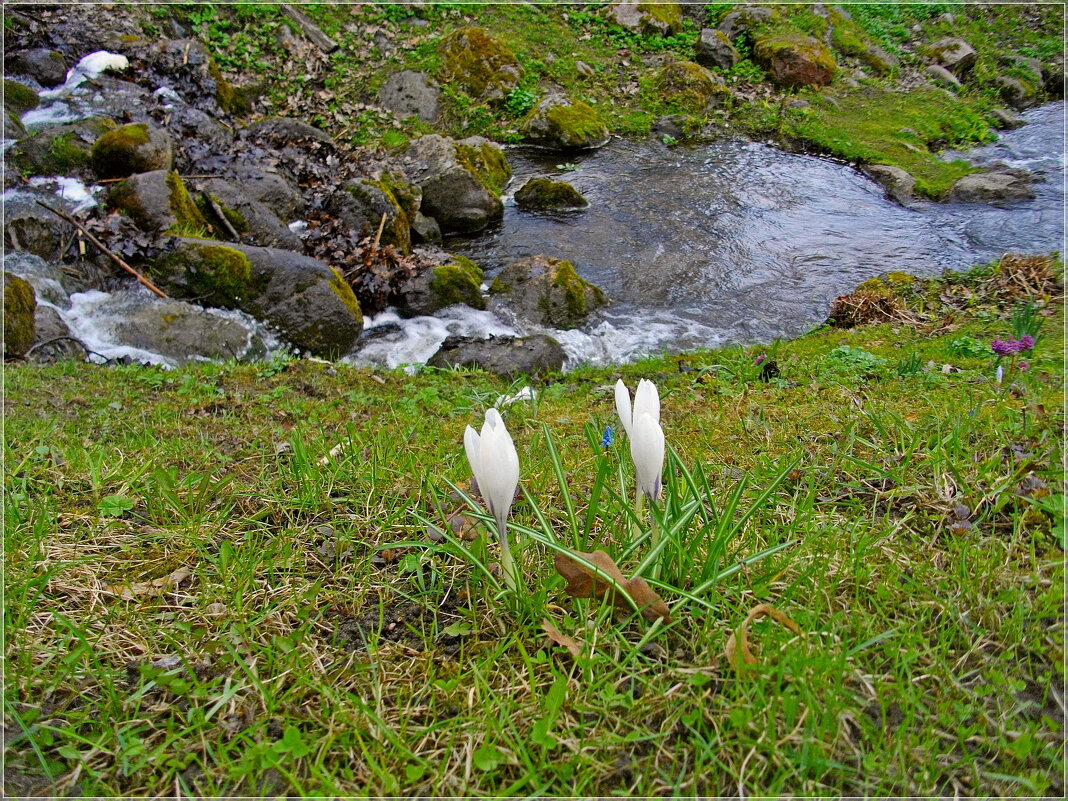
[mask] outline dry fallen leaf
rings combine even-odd
[[[575,556],[588,562],[615,581],[625,592],[644,618],[652,622],[661,617],[665,623],[670,622],[670,610],[642,577],[627,580],[611,557],[603,549],[592,553],[574,552]],[[597,597],[609,600],[619,609],[631,610],[631,602],[617,591],[615,587],[588,567],[558,551],[554,557],[554,564],[559,574],[568,581],[565,592],[575,598]]]
[[[772,618],[787,628],[795,634],[800,635],[802,631],[799,625],[779,610],[769,604],[759,604],[750,611],[743,622],[731,634],[724,649],[728,660],[736,670],[740,670],[744,664],[750,666],[758,664],[758,660],[749,647],[748,640],[748,627],[751,622],[761,617],[767,616]]]
[[[183,567],[179,567],[170,574],[144,582],[136,582],[113,584],[105,587],[104,592],[118,596],[125,600],[133,600],[138,597],[162,595],[170,589],[175,588],[183,581],[191,575],[190,569]]]
[[[542,628],[548,636],[551,641],[567,649],[573,658],[578,659],[582,651],[582,647],[581,643],[559,631],[559,630],[550,619],[545,619],[542,624]]]

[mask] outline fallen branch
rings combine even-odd
[[[385,212],[382,215],[378,229],[371,248],[371,263],[373,264],[377,256],[380,242],[387,216]]]
[[[73,225],[94,244],[119,266],[135,277],[138,282],[160,297],[167,298],[166,294],[155,286],[109,249],[74,218],[37,199],[36,203]]]
[[[319,28],[302,12],[288,4],[282,4],[282,13],[297,25],[305,36],[313,42],[323,53],[331,53],[340,46]]]
[[[210,209],[221,225],[231,237],[231,241],[236,242],[240,242],[240,236],[225,214],[223,210],[207,190],[201,193],[202,198]]]

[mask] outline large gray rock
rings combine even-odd
[[[245,190],[244,186],[222,179],[207,179],[197,183],[197,192],[203,212],[220,239],[229,239],[233,236],[218,217],[212,204],[204,201],[205,194],[220,210],[232,229],[238,234],[239,241],[255,245],[298,251],[302,250],[302,243],[299,236],[277,217],[267,205],[251,197]]]
[[[600,147],[607,143],[610,137],[607,126],[592,107],[582,101],[573,101],[559,94],[554,94],[544,98],[535,105],[522,121],[520,131],[526,140],[538,144],[563,150],[586,150]]]
[[[831,82],[836,69],[836,63],[829,48],[813,37],[795,33],[781,33],[758,38],[753,47],[753,59],[767,70],[772,80],[776,85],[784,87],[799,87],[806,86],[821,87]]]
[[[38,363],[49,363],[66,360],[84,360],[87,352],[86,347],[73,336],[68,326],[56,309],[45,305],[38,305],[35,314],[35,336],[33,346],[27,354],[27,358]]]
[[[27,132],[20,119],[16,116],[5,110],[4,113],[3,130],[2,135],[4,139],[12,139],[16,140],[21,139],[27,136]]]
[[[863,173],[886,189],[887,195],[900,204],[907,205],[913,198],[913,191],[916,179],[902,168],[890,165],[868,165],[861,169]]]
[[[61,210],[70,212],[70,205],[53,194],[42,189],[24,189],[4,201],[4,240],[7,249],[26,252],[48,260],[58,257],[63,246],[71,242],[75,233],[74,227],[64,220],[36,203],[37,199]]]
[[[64,83],[66,79],[67,69],[63,55],[57,51],[44,48],[33,49],[14,52],[4,57],[4,64],[5,72],[30,76],[44,87],[53,87]]]
[[[35,336],[35,319],[36,299],[32,286],[21,278],[5,271],[3,275],[3,324],[2,328],[3,338],[1,345],[5,356],[22,357],[31,346]]]
[[[396,174],[388,173],[378,180],[363,178],[351,180],[328,198],[327,207],[331,214],[365,237],[374,237],[382,224],[381,245],[392,245],[402,253],[409,253],[411,246],[411,226],[421,202],[421,193],[418,187],[412,186]]]
[[[1023,81],[1011,76],[1002,75],[995,78],[994,83],[998,89],[1002,99],[1013,108],[1019,110],[1033,106],[1038,103],[1038,95],[1034,88]]]
[[[504,215],[500,193],[512,173],[501,149],[484,138],[474,137],[459,141],[438,135],[427,135],[414,140],[406,150],[404,168],[409,180],[421,189],[422,195],[420,212],[436,219],[443,233],[474,232],[482,229],[491,221]]]
[[[342,355],[354,345],[362,330],[363,317],[351,288],[337,271],[319,260],[286,250],[187,238],[173,242],[173,250],[155,260],[150,273],[172,293],[218,306],[237,308],[270,325],[289,343],[316,356],[335,357]]]
[[[682,29],[683,17],[680,4],[675,2],[641,3],[636,0],[615,0],[607,6],[608,17],[622,27],[645,34],[655,34],[666,36],[677,33]]]
[[[396,308],[402,316],[430,315],[444,308],[459,303],[478,309],[485,309],[485,303],[480,290],[484,273],[473,261],[461,256],[452,256],[441,264],[423,269],[402,286],[395,301]]]
[[[705,67],[729,70],[736,66],[740,59],[740,55],[730,39],[722,30],[705,28],[700,33],[700,37],[696,46],[695,61]]]
[[[1032,187],[1033,177],[1021,171],[1005,170],[994,172],[971,174],[958,179],[951,188],[948,198],[951,202],[968,203],[983,203],[997,205],[1011,203],[1034,198],[1035,194]]]
[[[103,179],[123,178],[133,174],[158,170],[169,171],[173,163],[174,147],[170,135],[164,130],[146,123],[126,125],[104,133],[94,142],[90,156],[92,166],[97,176]]]
[[[962,85],[959,79],[950,71],[944,67],[936,64],[932,64],[924,67],[923,74],[925,75],[936,83],[954,90],[959,89]]]
[[[94,340],[86,343],[89,347],[129,347],[156,354],[175,364],[204,360],[247,359],[262,357],[265,353],[263,342],[249,327],[231,315],[172,298],[147,297],[143,292],[124,290],[102,297],[87,314],[92,314]]]
[[[241,137],[247,140],[279,148],[291,147],[308,150],[316,150],[324,148],[332,152],[336,149],[336,144],[330,136],[322,131],[296,119],[279,117],[272,117],[253,123],[241,130]]]
[[[521,209],[536,211],[566,211],[583,209],[589,206],[588,200],[568,182],[542,177],[529,179],[514,195],[515,204]]]
[[[777,15],[773,9],[765,6],[744,6],[726,13],[717,27],[732,41],[742,34],[746,34],[756,27],[774,19]]]
[[[490,293],[496,303],[502,303],[519,317],[530,322],[559,329],[573,329],[585,323],[593,311],[608,303],[608,299],[604,292],[579,276],[570,262],[545,256],[535,256],[511,263],[501,271],[490,286]]]
[[[995,126],[999,129],[1015,129],[1021,127],[1026,124],[1026,121],[1016,114],[1006,109],[996,108],[989,112]]]
[[[9,163],[25,174],[55,176],[55,175],[89,177],[90,150],[94,142],[109,129],[111,122],[103,118],[90,118],[83,120],[44,128],[20,140],[9,153]]]
[[[140,229],[151,232],[167,230],[177,227],[187,233],[208,232],[208,223],[194,203],[186,185],[176,173],[157,170],[134,175],[113,186],[109,193],[109,203],[129,215]]]
[[[64,281],[65,277],[61,268],[58,264],[46,261],[37,255],[28,252],[17,251],[4,254],[3,269],[25,280],[31,284],[39,301],[46,302],[61,308],[69,307],[69,293]]]
[[[299,217],[305,211],[305,201],[297,184],[271,164],[236,164],[226,170],[225,176],[232,181],[238,183],[248,196],[264,204],[282,221],[291,221]]]
[[[425,122],[435,122],[440,112],[440,90],[435,82],[424,73],[408,70],[404,70],[389,77],[379,91],[379,103],[402,117],[416,116]]]
[[[510,379],[522,375],[532,375],[561,370],[566,357],[564,350],[557,341],[543,334],[520,338],[492,337],[481,340],[465,337],[449,336],[427,364],[431,366],[444,368],[467,367],[479,367],[497,375]]]
[[[932,63],[943,67],[960,77],[966,74],[975,65],[977,58],[977,53],[968,43],[961,39],[952,37],[948,37],[937,41],[924,48]]]

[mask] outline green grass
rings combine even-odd
[[[1028,370],[993,383],[994,358],[973,345],[1012,334],[1014,304],[979,290],[989,271],[962,279],[926,283],[906,300],[923,322],[821,330],[773,348],[781,375],[764,384],[753,365],[760,346],[653,359],[611,370],[585,368],[537,385],[538,401],[507,406],[503,415],[520,454],[522,493],[510,516],[527,594],[501,594],[480,506],[452,489],[468,487],[462,430],[511,387],[481,372],[378,372],[303,360],[158,369],[8,365],[5,376],[6,785],[88,795],[192,794],[341,795],[965,794],[1061,794],[1063,712],[1052,694],[1063,682],[1062,438],[1063,306],[1051,302]],[[663,550],[631,544],[633,473],[610,388],[619,374],[631,388],[641,376],[659,384],[669,455],[660,514]],[[659,592],[673,607],[669,626],[564,595],[548,544],[609,551],[627,574],[660,564]],[[729,634],[758,602],[772,604],[801,625],[801,636],[765,619],[750,628],[760,664],[739,674],[722,655]],[[540,623],[547,618],[581,645],[577,658],[548,643]],[[606,424],[618,430],[613,446],[599,446]],[[451,534],[456,514],[475,538]]]

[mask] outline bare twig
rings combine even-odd
[[[40,348],[62,341],[70,341],[75,343],[83,349],[88,356],[88,354],[103,355],[91,350],[80,340],[72,336],[60,336],[37,343],[32,346],[23,354],[23,358],[28,358],[31,353]]]
[[[80,223],[72,217],[37,199],[36,203],[73,225],[93,243],[119,266],[135,277],[138,282],[160,297],[166,298],[169,297],[109,249],[101,242]]]
[[[383,212],[378,229],[372,244],[371,253],[371,263],[373,264],[377,256],[381,236],[383,232],[385,223],[387,218],[387,213]]]
[[[201,196],[216,218],[231,237],[234,242],[240,242],[240,236],[227,217],[218,202],[217,203],[208,191],[202,191]]]
[[[337,49],[339,45],[314,24],[305,14],[288,4],[282,4],[282,13],[297,25],[305,36],[313,42],[323,53],[330,53]]]
[[[183,175],[179,176],[182,180],[195,179],[210,179],[224,177],[220,174],[193,174],[189,175]],[[110,179],[101,179],[96,182],[100,184],[117,183],[127,180],[127,178],[112,178]]]

